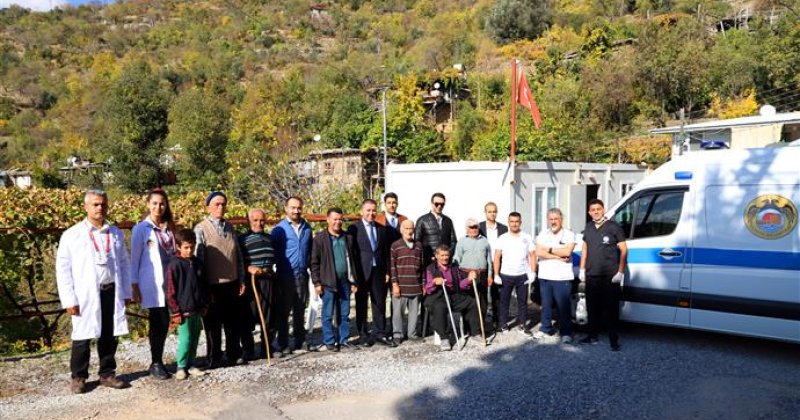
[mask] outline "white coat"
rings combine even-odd
[[[170,256],[174,249],[169,253],[163,250],[154,230],[155,226],[149,216],[133,227],[131,239],[131,278],[132,284],[138,284],[141,294],[141,306],[145,308],[166,307],[164,285],[165,273]],[[167,242],[168,247],[175,247],[172,232],[164,231],[170,238]]]
[[[101,334],[100,281],[95,269],[95,250],[89,235],[90,223],[85,220],[68,229],[62,234],[57,251],[56,266],[56,276],[60,301],[63,308],[79,306],[80,315],[71,317],[73,327],[71,337],[73,341],[99,338]],[[105,247],[105,228],[111,235],[108,259],[115,284],[114,335],[118,336],[128,334],[128,327],[125,312],[125,300],[131,298],[130,267],[123,234],[117,227],[107,225],[100,231],[94,230],[94,235],[102,251]]]

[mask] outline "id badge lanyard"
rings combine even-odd
[[[99,265],[105,265],[107,262],[108,256],[110,252],[110,240],[111,234],[109,231],[106,235],[106,241],[105,246],[104,253],[101,253],[100,247],[97,243],[93,234],[92,229],[90,229],[89,234],[94,250],[95,250],[96,262]]]

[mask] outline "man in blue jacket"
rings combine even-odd
[[[280,298],[277,304],[279,317],[278,322],[278,342],[279,350],[274,356],[281,357],[288,349],[288,352],[301,348],[305,340],[304,312],[309,298],[309,278],[308,271],[310,259],[312,240],[311,228],[306,221],[302,218],[303,202],[301,198],[293,196],[286,200],[285,206],[286,218],[279,222],[271,232],[275,252],[279,294]],[[292,313],[294,341],[292,347],[289,347],[288,332],[288,319],[290,311]]]

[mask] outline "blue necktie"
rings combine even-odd
[[[370,239],[371,245],[373,252],[376,251],[377,247],[377,243],[376,232],[375,227],[373,223],[369,223],[370,231]]]

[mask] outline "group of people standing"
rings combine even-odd
[[[378,202],[367,198],[361,203],[360,218],[344,229],[344,211],[336,206],[326,212],[326,228],[313,235],[310,225],[303,219],[303,199],[294,196],[285,200],[285,217],[267,234],[267,214],[259,208],[248,211],[249,230],[239,235],[225,218],[227,198],[223,192],[211,192],[205,201],[208,216],[192,229],[176,229],[166,192],[156,188],[147,195],[148,215],[132,229],[129,259],[122,231],[106,221],[109,200],[103,190],[88,190],[84,199],[86,218],[63,233],[57,253],[57,284],[62,305],[72,317],[71,389],[75,393],[86,392],[91,340],[97,338],[100,384],[119,389],[128,385],[116,375],[116,336],[128,334],[125,306],[135,301],[148,310],[151,376],[162,380],[171,377],[163,362],[164,343],[170,329],[178,326],[177,379],[205,374],[194,360],[201,329],[206,331],[208,368],[244,363],[257,357],[253,335],[258,319],[262,324],[259,356],[281,357],[300,349],[336,351],[355,350],[377,344],[393,347],[406,340],[419,340],[428,333],[428,323],[441,340],[440,349],[447,350],[471,337],[485,337],[511,329],[509,307],[513,292],[517,296],[516,329],[538,340],[554,334],[553,302],[558,310],[558,332],[563,343],[572,344],[571,297],[574,277],[572,260],[577,236],[563,227],[559,209],[548,211],[548,228],[535,239],[521,230],[521,214],[510,212],[507,226],[497,222],[497,206],[491,202],[484,205],[486,220],[480,223],[472,217],[466,221],[466,235],[459,240],[452,220],[443,213],[446,197],[438,192],[431,197],[431,210],[415,222],[398,213],[398,196],[392,192],[383,195],[384,213],[378,213]],[[581,343],[596,343],[601,320],[609,327],[611,350],[620,350],[616,327],[619,312],[619,292],[626,261],[625,237],[618,225],[603,218],[603,203],[594,199],[588,208],[591,218],[583,237],[579,279],[586,282],[590,332]],[[312,290],[322,299],[322,341],[307,344],[304,313]],[[537,332],[527,325],[527,298],[539,272],[543,319]],[[350,340],[350,298],[355,298],[356,340]],[[391,303],[387,316],[387,294]]]

